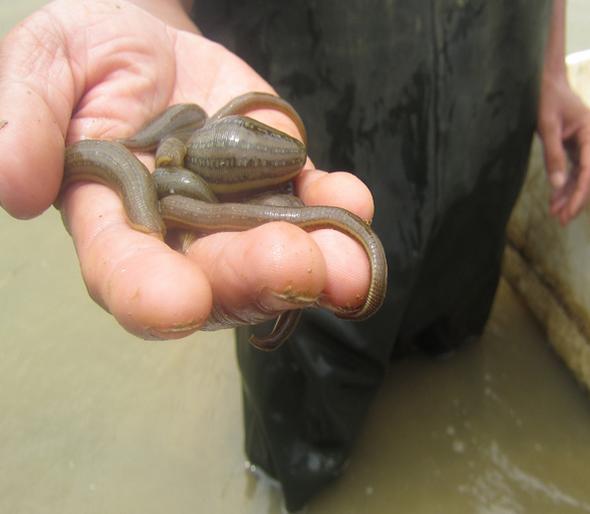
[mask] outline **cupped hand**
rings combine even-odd
[[[56,199],[62,178],[64,145],[83,138],[109,139],[129,136],[168,105],[183,102],[199,103],[210,114],[232,98],[247,91],[273,91],[251,68],[224,48],[194,34],[177,30],[124,0],[60,0],[45,7],[16,27],[2,42],[0,49],[0,119],[6,122],[0,130],[0,203],[12,215],[23,219],[41,214]],[[212,309],[229,313],[228,324],[249,323],[276,316],[282,310],[301,307],[300,302],[287,302],[284,297],[306,298],[311,304],[320,298],[324,304],[349,307],[361,304],[369,284],[369,264],[361,247],[349,237],[327,229],[308,234],[294,226],[281,223],[268,224],[243,233],[221,233],[198,239],[185,254],[178,253],[156,238],[130,229],[118,196],[105,186],[83,183],[68,188],[61,201],[64,220],[72,236],[89,294],[129,331],[143,338],[177,338],[206,327]],[[374,212],[371,196],[366,187],[349,173],[321,173],[309,164],[295,184],[304,203],[334,205],[348,209],[369,220]],[[297,136],[296,129],[284,115],[263,109],[252,114],[261,121]],[[150,166],[149,156],[140,156]]]
[[[542,82],[538,129],[539,134],[543,142],[545,163],[552,192],[550,202],[550,212],[564,225],[576,217],[588,201],[590,190],[590,111],[570,87],[565,75],[555,73],[555,76],[546,77]]]

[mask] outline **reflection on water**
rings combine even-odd
[[[590,503],[571,496],[549,481],[545,482],[540,478],[525,471],[511,462],[509,456],[502,452],[498,445],[495,441],[490,448],[486,448],[483,453],[486,459],[496,467],[488,470],[482,480],[478,479],[471,491],[478,500],[480,512],[497,512],[496,504],[504,502],[510,507],[509,512],[524,512],[521,506],[512,491],[514,488],[529,495],[544,499],[549,503],[559,507],[562,512],[564,507],[573,507],[579,512],[590,512]]]

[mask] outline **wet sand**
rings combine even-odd
[[[280,513],[281,494],[270,484],[244,472],[239,381],[230,332],[194,336],[182,342],[146,343],[127,335],[89,299],[81,281],[73,247],[54,208],[33,221],[17,222],[0,212],[4,250],[0,255],[0,338],[2,354],[0,361],[0,513],[124,513]],[[587,464],[590,460],[590,402],[552,352],[529,313],[506,285],[502,286],[483,340],[443,360],[414,358],[395,364],[374,405],[346,475],[308,507],[309,514],[346,514],[404,512],[420,514],[447,513],[590,513]],[[590,1],[571,1],[569,50],[590,47]],[[0,31],[4,31],[42,1],[0,5]]]

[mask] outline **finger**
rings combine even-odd
[[[296,183],[297,192],[306,205],[328,205],[347,209],[368,222],[372,220],[374,213],[374,205],[372,195],[368,188],[362,181],[352,174],[347,172],[334,172],[328,173],[313,169],[306,169],[298,177]]]
[[[587,201],[590,190],[590,125],[584,129],[579,130],[576,137],[578,148],[577,178],[574,191],[571,196],[566,209],[563,220],[566,223],[578,215],[580,211]]]
[[[242,312],[250,305],[258,306],[259,311],[277,313],[280,309],[297,308],[306,298],[309,303],[319,301],[325,305],[336,307],[351,308],[361,305],[367,293],[370,280],[370,269],[368,259],[361,245],[343,233],[330,229],[314,230],[307,234],[293,225],[272,223],[241,234],[220,234],[201,239],[190,248],[188,255],[195,259],[211,279],[215,298],[220,300],[227,311]],[[368,217],[372,216],[372,203],[370,194],[364,185],[353,176],[347,173],[327,174],[323,172],[316,172],[306,188],[308,195],[305,202],[314,197],[321,204],[336,204]],[[280,302],[270,307],[265,299],[269,292],[277,297],[293,294],[294,302],[288,305]],[[353,203],[365,195],[371,204],[371,209],[357,208]],[[334,193],[339,191],[343,200],[333,201]],[[242,272],[247,262],[248,277]],[[301,256],[310,256],[305,260],[301,260]],[[249,312],[251,320],[255,313]],[[318,267],[322,261],[325,267]]]
[[[321,302],[323,306],[336,310],[354,310],[363,304],[367,296],[371,275],[369,261],[363,248],[359,243],[340,232],[333,230],[323,229],[314,231],[310,235],[321,250],[327,266],[327,273]]]
[[[235,318],[250,322],[254,322],[276,316],[280,311],[316,304],[323,290],[326,278],[326,264],[321,250],[309,235],[294,225],[279,222],[266,224],[246,232],[218,233],[199,239],[188,248],[187,256],[194,260],[209,278],[215,300],[224,312],[232,313]]]
[[[550,205],[550,213],[555,216],[559,215],[563,208],[567,205],[569,197],[562,189],[558,191],[551,194]]]
[[[146,339],[173,338],[182,337],[198,329],[208,317],[212,302],[211,290],[207,279],[196,265],[158,239],[130,228],[119,199],[110,189],[97,184],[78,184],[69,188],[64,196],[62,209],[73,238],[79,258],[83,277],[91,297],[112,314],[123,327],[133,334]]]
[[[566,185],[567,179],[567,157],[563,146],[561,129],[558,123],[554,122],[547,122],[540,133],[543,141],[544,157],[546,169],[548,174],[548,178],[553,191],[560,190]]]
[[[65,44],[55,23],[42,11],[31,17],[8,34],[0,44],[0,116],[6,123],[0,132],[0,204],[11,214],[20,218],[27,218],[37,215],[48,207],[55,198],[61,181],[64,141],[74,96],[72,74],[64,55]]]
[[[325,284],[323,305],[351,309],[361,305],[367,293],[371,276],[370,266],[365,252],[359,243],[339,231],[322,229],[311,232],[311,236],[321,249],[327,264],[328,271]],[[371,193],[365,184],[352,174],[344,172],[327,173],[317,170],[305,170],[297,179],[297,190],[306,205],[328,205],[347,209],[368,222],[372,219],[374,212],[374,205]]]

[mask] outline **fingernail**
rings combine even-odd
[[[363,300],[363,296],[358,295],[355,300],[354,305],[350,304],[340,305],[336,305],[331,302],[329,298],[325,297],[322,297],[319,302],[320,306],[332,312],[337,315],[345,315],[353,313],[359,310],[362,306]]]
[[[163,328],[147,327],[143,334],[143,338],[147,340],[157,341],[158,340],[164,340],[183,337],[192,333],[198,329],[203,323],[190,323]]]
[[[262,309],[266,312],[274,313],[292,309],[305,307],[313,305],[317,303],[317,297],[296,292],[289,288],[280,293],[267,288],[265,288],[258,297],[258,303],[261,309]]]
[[[555,172],[551,173],[549,178],[551,186],[555,189],[560,189],[566,184],[567,180],[567,176],[565,172],[561,171],[553,171]]]

